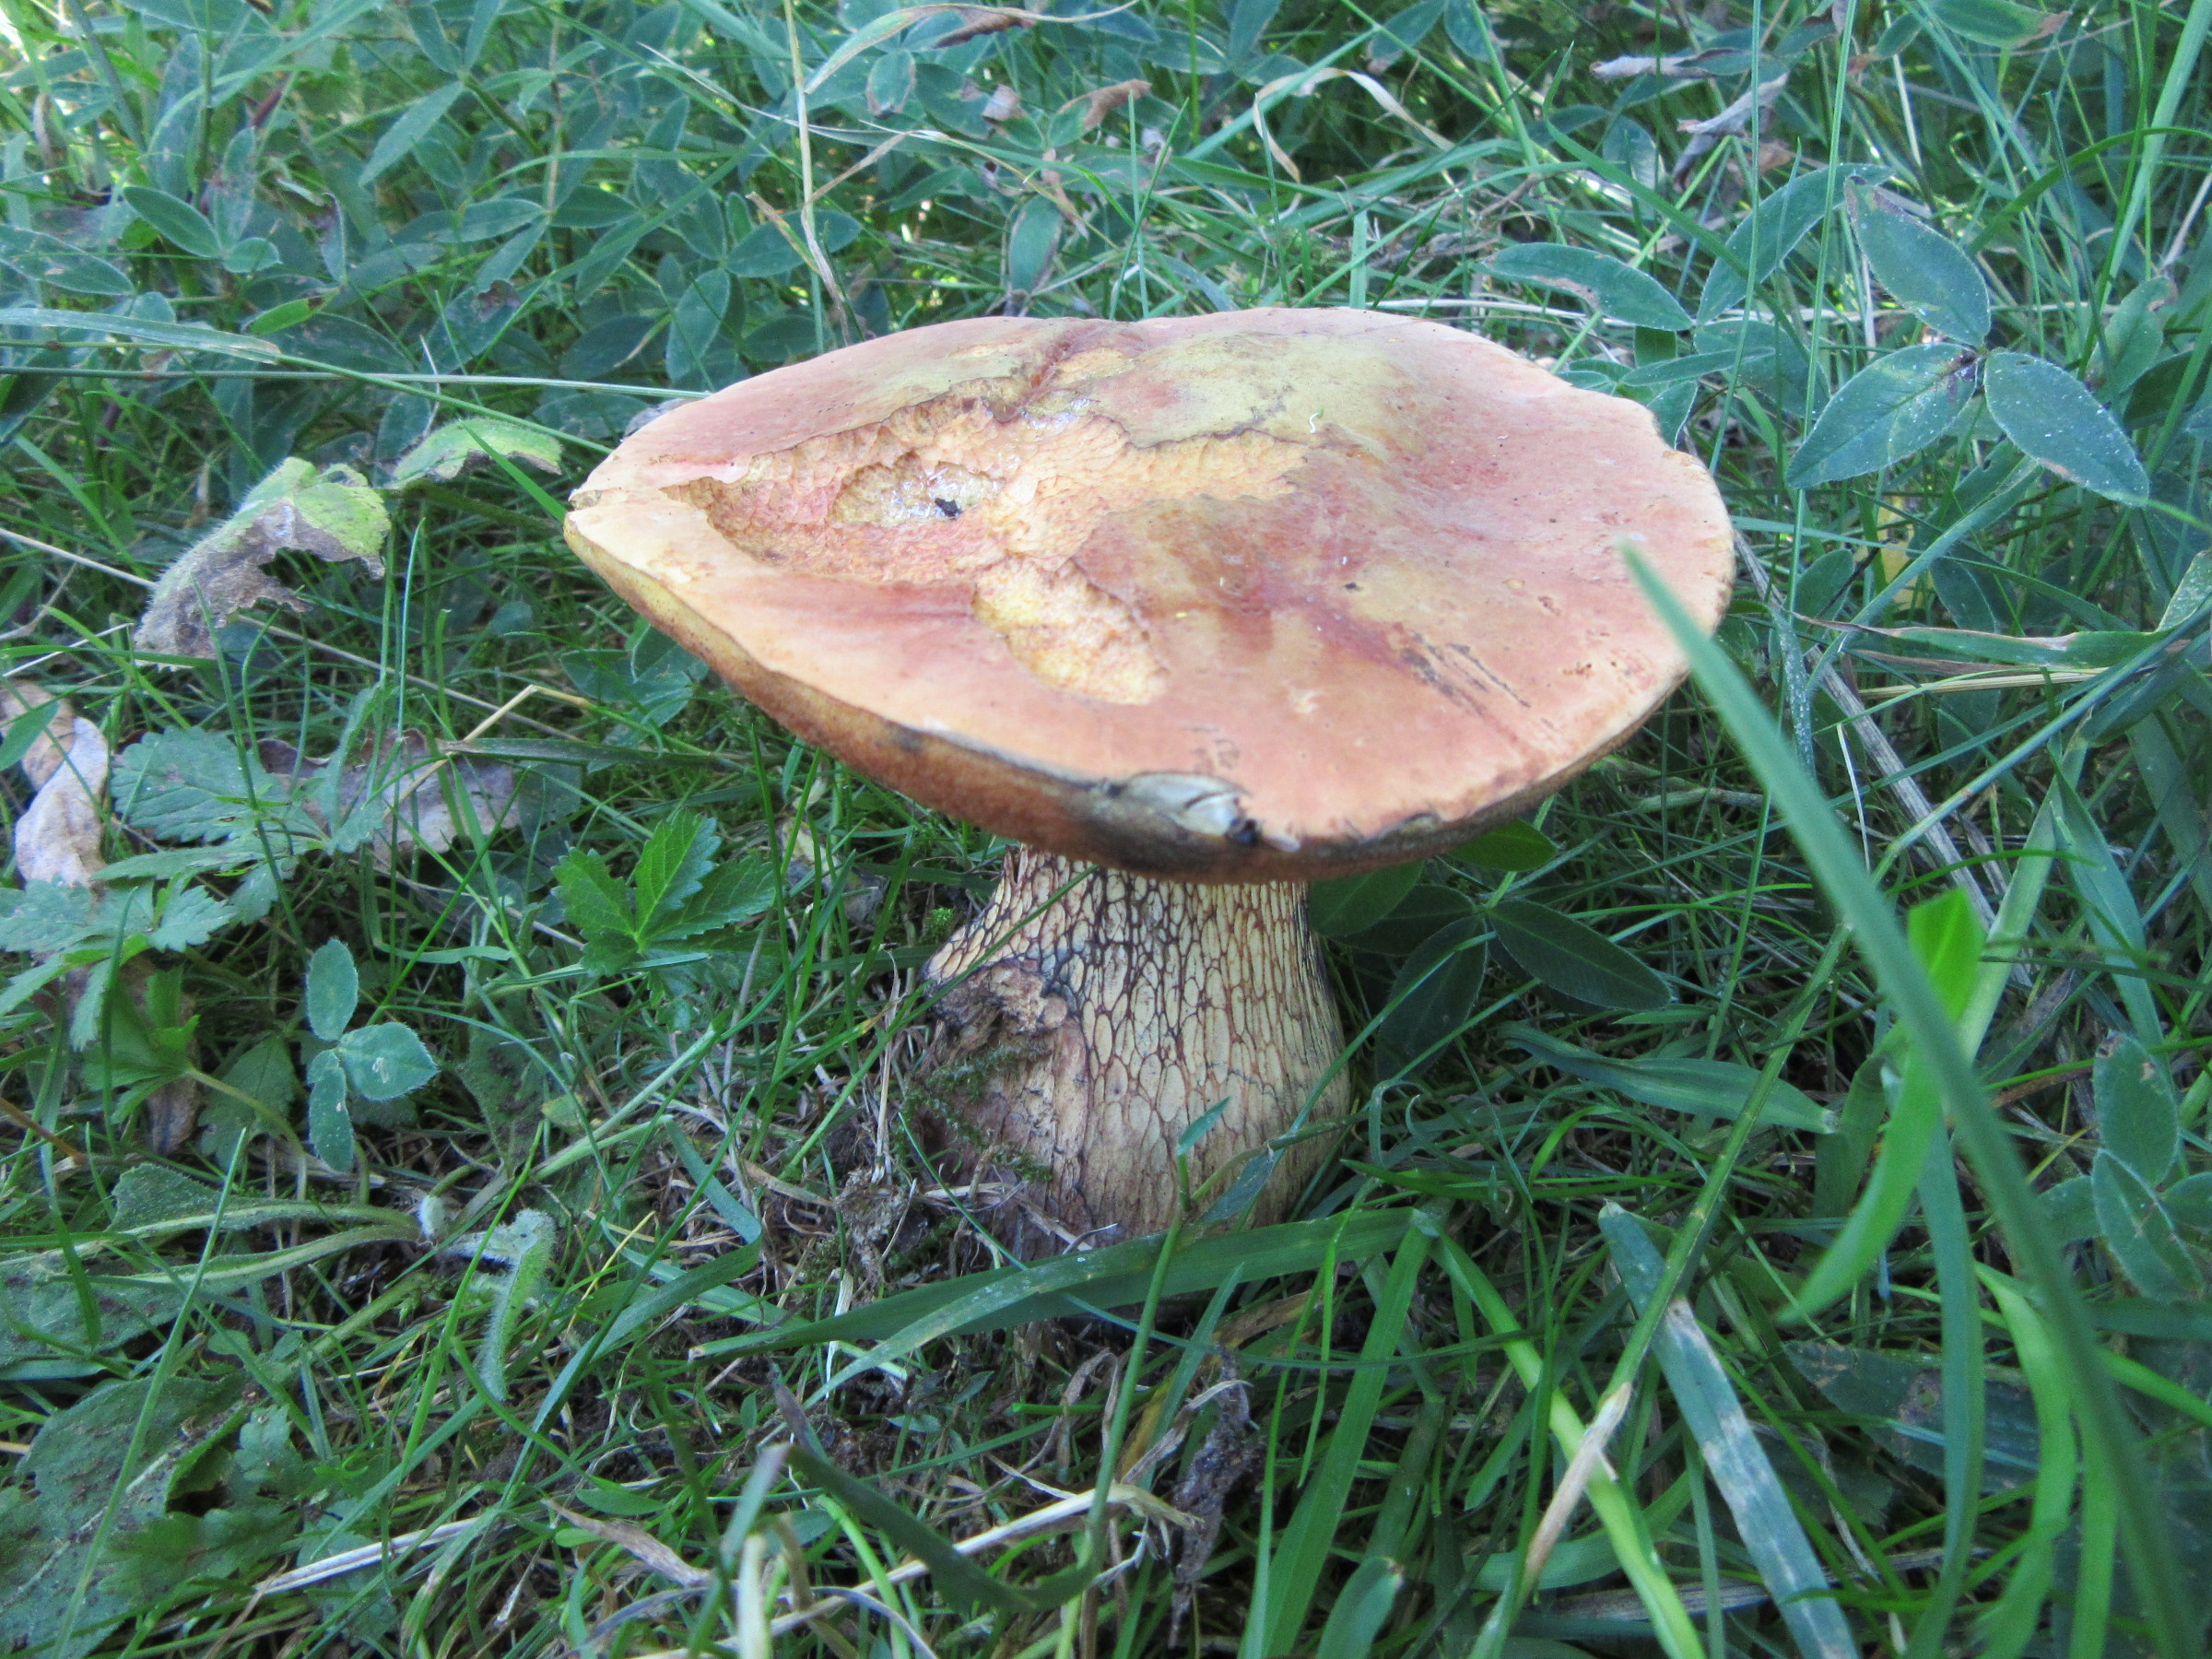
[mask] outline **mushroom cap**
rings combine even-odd
[[[1641,405],[1573,387],[1501,347],[1446,325],[1358,311],[1267,309],[1139,323],[986,318],[896,333],[746,381],[654,419],[599,466],[574,497],[567,540],[628,601],[799,735],[920,801],[1019,841],[1103,865],[1194,881],[1316,879],[1439,852],[1537,800],[1625,739],[1686,673],[1686,658],[1637,588],[1619,549],[1633,545],[1702,625],[1716,626],[1730,593],[1731,529],[1715,485],[1695,459],[1665,444]]]

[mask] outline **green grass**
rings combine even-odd
[[[2203,445],[2212,433],[2206,3],[2034,14],[1997,0],[1856,6],[1660,7],[1147,1],[933,46],[960,11],[877,26],[880,4],[10,0],[0,53],[0,648],[8,676],[65,696],[114,753],[95,888],[12,885],[0,922],[0,1651],[126,1653],[1338,1654],[2194,1654],[2212,1568],[2212,762]],[[653,405],[874,333],[994,310],[1132,318],[1256,304],[1377,306],[1468,325],[1653,410],[1717,474],[1746,541],[1746,580],[1691,688],[1517,836],[1328,901],[1357,1109],[1292,1221],[1260,1237],[1207,1227],[1025,1267],[1007,1263],[930,1168],[922,962],[988,887],[998,848],[809,752],[648,635],[561,546],[559,499]],[[271,566],[312,608],[244,611],[199,659],[134,647],[149,585],[290,456],[324,472],[323,534]],[[426,432],[463,419],[495,451],[452,477],[394,478]],[[1787,70],[1759,132],[1683,132]],[[1597,77],[1609,58],[1702,52],[1710,78]],[[29,810],[32,712],[0,741],[14,821]],[[357,806],[365,785],[438,762],[410,815]]]

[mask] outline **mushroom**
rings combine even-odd
[[[751,379],[653,420],[602,464],[574,497],[567,540],[624,598],[794,733],[915,799],[1015,841],[995,896],[929,963],[951,1054],[980,1092],[964,1112],[970,1163],[1027,1179],[1030,1213],[1065,1238],[1158,1231],[1178,1212],[1177,1142],[1216,1105],[1227,1105],[1188,1154],[1192,1182],[1273,1157],[1257,1216],[1274,1216],[1323,1156],[1318,1137],[1261,1153],[1293,1126],[1342,1113],[1341,1030],[1303,904],[1303,884],[1437,853],[1526,808],[1626,739],[1686,672],[1686,659],[1637,590],[1620,550],[1632,545],[1708,629],[1729,597],[1730,525],[1710,475],[1662,441],[1643,407],[1571,385],[1494,343],[1438,324],[1348,310],[1265,310],[1134,323],[994,318],[942,324],[876,339]]]

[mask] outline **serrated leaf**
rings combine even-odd
[[[386,1021],[348,1031],[340,1041],[336,1051],[343,1059],[345,1072],[354,1089],[369,1100],[391,1100],[427,1085],[439,1075],[439,1065],[417,1034],[404,1023]]]
[[[719,830],[700,814],[680,810],[664,817],[640,850],[632,878],[639,934],[643,940],[656,936],[661,924],[674,918],[703,883],[720,841]]]
[[[782,884],[772,862],[763,858],[749,857],[732,860],[714,867],[678,912],[662,920],[652,934],[654,943],[664,944],[733,926],[758,916],[772,904]]]
[[[423,481],[450,481],[500,455],[524,463],[543,472],[559,473],[564,453],[559,438],[535,426],[474,416],[466,419],[449,422],[431,430],[394,465],[390,480],[391,488],[403,489]]]
[[[2124,1164],[2153,1189],[2163,1184],[2178,1161],[2181,1148],[2180,1103],[2161,1061],[2146,1050],[2134,1036],[2124,1034],[2115,1039],[2111,1052],[2100,1055],[2094,1064],[2092,1084],[2098,1130],[2104,1149]]]
[[[28,883],[20,891],[0,897],[6,908],[0,910],[0,951],[45,956],[71,949],[99,930],[100,899],[90,888],[53,882]]]
[[[1829,401],[1789,464],[1788,481],[1792,488],[1806,488],[1880,470],[1898,464],[1947,434],[1965,412],[1975,386],[1975,355],[1947,343],[1908,347],[1874,361],[1843,384]]]
[[[2149,498],[2149,479],[2139,455],[2116,419],[2081,382],[2058,366],[2018,352],[1998,351],[1987,357],[1983,376],[1991,414],[2006,437],[2028,456],[2058,476],[2114,500],[2138,506]]]
[[[1762,1074],[1736,1063],[1691,1058],[1657,1056],[1620,1059],[1596,1054],[1521,1024],[1506,1027],[1504,1034],[1543,1062],[1579,1078],[1611,1089],[1639,1102],[1663,1109],[1733,1120],[1741,1116]],[[1819,1106],[1796,1088],[1777,1079],[1765,1093],[1759,1121],[1826,1135],[1837,1128],[1837,1113]]]
[[[265,824],[294,831],[312,829],[287,810],[286,791],[253,754],[241,751],[227,735],[188,728],[155,734],[125,748],[116,759],[113,796],[117,809],[129,826],[162,840],[213,842],[251,832]],[[289,836],[276,843],[280,851]]]
[[[349,948],[342,939],[331,938],[319,947],[310,959],[305,985],[305,1012],[311,1030],[324,1042],[336,1042],[344,1034],[359,1005],[359,970]]]
[[[1361,932],[1386,918],[1418,884],[1420,874],[1419,863],[1409,863],[1356,876],[1312,882],[1308,890],[1308,909],[1311,924],[1323,937],[1342,938]]]
[[[1453,862],[1485,869],[1520,873],[1541,868],[1558,855],[1559,848],[1546,834],[1528,822],[1514,820],[1486,830],[1447,855]]]
[[[626,886],[614,877],[601,853],[580,849],[571,852],[555,868],[556,886],[571,924],[591,944],[615,938],[634,940],[636,925]]]
[[[2186,1246],[2180,1241],[2156,1191],[2109,1152],[2100,1152],[2092,1164],[2090,1179],[2100,1238],[2123,1271],[2145,1296],[2170,1300],[2195,1296],[2204,1288],[2204,1277]]]
[[[205,888],[194,886],[172,887],[155,924],[141,930],[147,945],[156,951],[179,951],[202,944],[234,919],[231,905]]]
[[[1484,263],[1493,276],[1572,292],[1607,318],[1639,326],[1671,331],[1688,330],[1692,319],[1672,294],[1651,276],[1613,257],[1593,250],[1555,243],[1518,243],[1501,250]]]
[[[1665,982],[1627,950],[1583,924],[1532,900],[1508,899],[1492,905],[1489,915],[1500,947],[1524,972],[1541,983],[1594,1006],[1642,1010],[1666,1006],[1673,997]]]
[[[284,550],[305,551],[331,562],[359,561],[376,577],[384,574],[381,550],[390,528],[381,494],[356,470],[340,465],[319,472],[311,463],[295,457],[285,461],[250,491],[232,516],[171,565],[155,587],[133,639],[139,652],[161,655],[207,658],[215,654],[214,633],[240,611],[265,601],[304,613],[309,602],[267,575],[262,567]]]
[[[1971,259],[1948,239],[1912,217],[1882,206],[1878,193],[1853,192],[1854,224],[1872,274],[1895,299],[1940,333],[1970,346],[1985,339],[1992,321],[1988,287]]]

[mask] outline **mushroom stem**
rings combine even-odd
[[[1041,1208],[1070,1235],[1114,1230],[1108,1241],[1162,1231],[1179,1208],[1175,1145],[1187,1127],[1223,1100],[1229,1107],[1188,1157],[1193,1189],[1287,1130],[1312,1100],[1309,1122],[1342,1114],[1347,1094],[1343,1075],[1328,1076],[1344,1044],[1300,884],[1197,886],[1093,867],[1031,848],[1012,850],[993,899],[927,965],[930,982],[947,987],[937,1011],[947,1032],[936,1069],[941,1083],[972,1075],[959,1110],[978,1145],[971,1161],[1035,1182]],[[1323,1143],[1312,1138],[1283,1152],[1254,1212],[1269,1220],[1321,1160]]]

